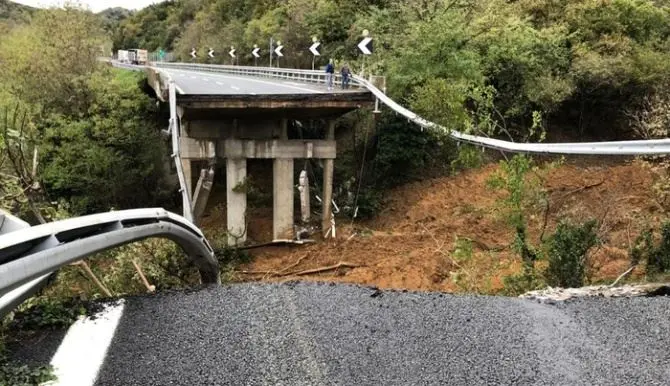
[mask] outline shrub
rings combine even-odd
[[[591,220],[579,225],[573,225],[563,221],[558,226],[555,232],[550,239],[547,256],[548,260],[548,265],[545,273],[546,281],[550,286],[569,287],[579,287],[583,285],[586,277],[587,257],[587,252],[599,242],[596,232],[597,221]]]
[[[654,248],[648,255],[647,268],[647,273],[650,275],[667,272],[670,268],[670,221],[663,224],[661,230],[661,239],[659,245]]]
[[[517,296],[527,292],[539,289],[545,286],[545,284],[537,274],[533,266],[525,264],[521,273],[504,277],[503,280],[504,287],[503,294],[510,296]]]

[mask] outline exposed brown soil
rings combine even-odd
[[[499,166],[491,164],[480,169],[468,171],[454,176],[413,183],[396,189],[386,197],[385,209],[372,221],[351,224],[349,220],[339,219],[336,239],[305,246],[267,248],[253,251],[255,261],[239,270],[255,272],[250,275],[240,272],[235,276],[240,280],[308,280],[345,282],[399,289],[494,293],[502,288],[502,278],[520,270],[520,259],[510,248],[514,232],[498,213],[497,199],[502,195],[487,188],[486,182]],[[652,192],[654,173],[645,163],[637,161],[619,161],[605,165],[599,160],[593,158],[565,164],[550,171],[543,184],[548,196],[549,208],[546,212],[546,236],[551,234],[561,218],[582,222],[595,217],[601,223],[599,233],[605,243],[590,256],[592,282],[613,280],[628,267],[628,247],[646,224],[658,228],[665,215],[663,209],[656,201]],[[545,220],[545,208],[538,202],[537,208],[528,213],[530,241],[537,245]],[[470,259],[454,250],[456,238],[472,239],[473,252]],[[340,262],[349,263],[358,267],[335,269],[308,275],[296,275],[299,271],[335,265]],[[255,235],[271,232],[271,222],[255,221],[250,233]],[[204,226],[223,226],[226,217],[219,214],[210,216]]]

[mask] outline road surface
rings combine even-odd
[[[670,377],[670,299],[665,297],[617,299],[590,298],[549,305],[516,298],[469,296],[383,291],[349,285],[317,284],[240,284],[194,292],[179,292],[125,299],[121,310],[114,310],[118,324],[112,333],[91,332],[99,342],[74,345],[66,336],[60,348],[59,371],[82,372],[82,368],[94,368],[89,385],[381,385],[667,385]],[[111,342],[105,356],[90,347],[105,346],[101,337],[106,335]],[[101,354],[102,366],[81,366]],[[102,317],[93,322],[104,327],[108,321]],[[69,353],[71,365],[66,364],[64,351]],[[68,336],[76,335],[71,327]],[[63,348],[69,340],[70,348]]]
[[[337,93],[348,92],[361,92],[355,89],[342,90],[338,85],[332,90],[328,90],[326,85],[302,82],[295,80],[287,80],[267,78],[261,78],[239,75],[164,68],[159,68],[161,72],[168,74],[176,83],[178,93],[186,95],[292,95]]]

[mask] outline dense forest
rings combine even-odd
[[[158,204],[163,194],[165,143],[159,137],[156,103],[141,88],[144,78],[140,74],[116,70],[96,59],[111,45],[100,16],[69,8],[34,11],[29,19],[19,19],[8,32],[0,36],[0,187],[0,202],[3,207],[33,222],[44,222],[57,217],[103,211],[113,208],[126,208]]]

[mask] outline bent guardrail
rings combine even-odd
[[[151,237],[160,237],[169,239],[177,243],[193,261],[198,268],[202,284],[220,284],[219,265],[212,248],[200,230],[186,219],[160,208],[147,208],[110,212],[68,219],[35,226],[0,235],[0,294],[4,296],[23,285],[32,281],[36,281],[61,267],[82,259],[92,254]]]
[[[390,98],[369,81],[358,75],[351,75],[351,85],[369,90],[381,102],[397,113],[426,129],[445,132],[457,141],[498,150],[521,153],[562,154],[601,155],[637,155],[670,154],[670,138],[647,140],[569,143],[520,143],[485,137],[468,134],[453,130],[427,120],[398,104]],[[303,70],[283,68],[276,68],[201,64],[156,62],[151,64],[158,68],[171,68],[184,70],[218,72],[249,76],[299,80],[307,82],[326,83],[326,74],[320,71]],[[340,79],[337,73],[335,79]]]

